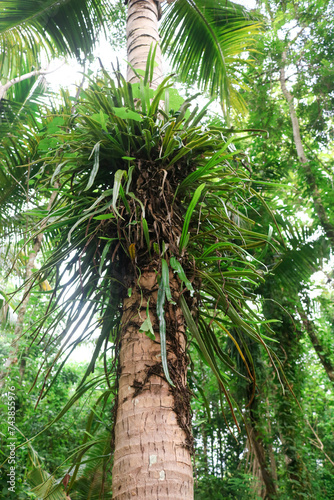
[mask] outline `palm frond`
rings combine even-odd
[[[94,45],[98,31],[105,21],[108,10],[108,2],[101,0],[47,0],[43,2],[29,1],[11,1],[1,0],[0,5],[0,68],[2,83],[7,79],[11,79],[21,73],[22,65],[30,69],[38,69],[39,55],[42,51],[48,56],[67,55],[73,55],[79,59],[84,54],[88,54]]]
[[[43,91],[43,85],[35,85],[31,82],[26,88],[18,87],[19,94],[23,101],[2,99],[0,103],[0,203],[1,207],[0,220],[0,225],[3,236],[8,235],[13,229],[17,232],[20,220],[27,221],[23,213],[25,204],[29,201],[34,202],[34,191],[29,191],[29,184],[37,170],[32,164],[28,172],[17,165],[30,164],[30,158],[36,153],[38,141],[34,140],[46,119],[39,118],[39,107],[37,103],[39,97]]]
[[[307,283],[311,275],[320,269],[325,259],[329,258],[330,249],[324,235],[320,234],[315,234],[312,229],[300,222],[291,222],[278,214],[276,219],[282,229],[282,233],[286,242],[286,249],[277,247],[278,253],[275,257],[276,264],[271,272],[274,276],[274,280],[286,289],[295,289],[298,283],[300,288]]]
[[[241,54],[249,49],[259,28],[259,23],[255,22],[240,5],[223,0],[213,2],[209,0],[188,0],[173,2],[165,8],[165,14],[162,21],[162,50],[170,57],[173,67],[181,81],[191,84],[196,84],[212,96],[219,97],[224,109],[228,109],[231,105],[240,110],[244,109],[244,103],[237,90],[244,86],[238,78],[238,67],[241,61]]]

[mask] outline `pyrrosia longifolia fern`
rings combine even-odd
[[[84,91],[71,114],[55,115],[45,134],[39,137],[39,150],[43,163],[38,179],[39,186],[48,183],[59,191],[48,220],[46,230],[57,244],[52,255],[41,270],[41,278],[48,278],[53,288],[46,321],[36,331],[36,336],[46,332],[54,335],[54,349],[62,339],[62,349],[68,344],[70,353],[78,343],[89,338],[98,329],[99,335],[86,377],[93,371],[96,360],[101,352],[117,348],[122,301],[131,291],[131,286],[146,266],[156,271],[160,285],[157,306],[160,329],[162,364],[166,378],[172,383],[168,371],[164,326],[164,304],[171,300],[167,272],[173,272],[180,282],[180,304],[188,329],[188,338],[214,372],[233,412],[234,403],[228,391],[224,365],[229,373],[237,371],[227,353],[222,350],[217,334],[232,337],[246,365],[249,378],[255,384],[253,364],[243,337],[244,333],[263,345],[270,355],[270,351],[254,325],[261,321],[250,304],[253,299],[251,290],[261,282],[264,269],[252,254],[253,249],[266,243],[266,236],[254,230],[254,224],[248,215],[249,199],[258,196],[251,184],[250,173],[245,156],[234,147],[234,137],[228,137],[225,130],[216,124],[201,125],[207,109],[190,111],[191,99],[182,103],[168,76],[155,92],[149,86],[149,69],[139,84],[129,84],[117,73],[117,84],[106,74]],[[77,337],[72,338],[75,326],[87,320],[87,328]],[[143,326],[149,336],[155,336],[148,320]],[[63,321],[65,326],[60,333],[57,325]]]

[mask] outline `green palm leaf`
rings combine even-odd
[[[32,69],[38,69],[38,54],[43,51],[50,56],[62,55],[75,55],[78,59],[82,53],[88,54],[94,45],[99,28],[103,23],[108,11],[108,3],[103,0],[60,0],[33,1],[5,0],[0,2],[0,72],[3,79],[12,78],[20,72],[22,65],[27,66]]]
[[[236,76],[237,67],[240,62],[240,54],[248,48],[259,28],[259,24],[253,21],[247,14],[242,6],[223,0],[212,2],[212,0],[187,0],[174,2],[166,8],[162,23],[162,50],[171,57],[172,64],[181,80],[190,84],[196,84],[212,96],[219,96],[223,106],[228,108],[232,104],[241,110],[244,106],[241,96],[237,93],[235,85],[243,86]]]
[[[33,204],[36,200],[33,192],[29,190],[29,183],[39,168],[35,165],[30,165],[28,177],[26,169],[17,165],[28,165],[38,148],[38,133],[49,125],[50,119],[41,117],[41,106],[45,104],[42,97],[45,90],[42,82],[35,82],[30,79],[20,83],[8,91],[10,99],[2,99],[0,105],[0,203],[1,207],[0,220],[0,229],[4,236],[14,229],[18,230],[20,220],[26,224],[27,214],[22,213],[23,206],[27,201],[28,197]]]
[[[308,227],[297,221],[291,222],[278,215],[277,220],[283,230],[283,235],[286,239],[287,247],[279,253],[276,266],[272,271],[272,279],[282,287],[293,290],[296,289],[296,284],[306,283],[310,278],[310,276],[321,268],[323,261],[329,257],[329,248],[325,236],[320,234],[316,237],[313,231]]]

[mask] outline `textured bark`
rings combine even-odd
[[[280,71],[280,83],[283,94],[287,101],[289,106],[290,116],[292,124],[294,141],[298,156],[298,158],[304,170],[307,182],[312,194],[315,210],[319,219],[320,224],[324,230],[327,237],[330,241],[332,246],[334,246],[334,227],[329,220],[321,199],[321,195],[318,188],[315,177],[312,171],[304,150],[300,132],[299,123],[293,100],[293,96],[286,87],[286,80],[285,67],[287,56],[287,51],[285,50],[282,54],[282,63]]]
[[[168,369],[174,386],[168,385],[162,367],[158,317],[156,311],[158,289],[155,268],[143,268],[138,264],[141,269],[140,277],[133,280],[131,297],[124,299],[119,346],[118,367],[118,390],[114,429],[114,460],[112,476],[114,500],[122,500],[136,498],[143,500],[193,500],[193,476],[191,456],[193,446],[191,431],[190,394],[187,385],[187,366],[185,326],[181,308],[169,303],[165,305],[167,352]],[[158,30],[159,2],[155,0],[129,0],[128,5],[127,30],[127,51],[129,63],[127,81],[131,83],[139,81],[131,66],[136,70],[145,70],[150,47],[156,48],[155,66],[150,86],[155,89],[162,80],[161,56]],[[155,342],[139,329],[146,318],[147,306],[155,335]],[[173,299],[177,302],[181,284],[170,274],[170,286]]]
[[[120,343],[118,400],[114,433],[115,445],[113,473],[113,500],[119,500],[137,498],[143,500],[193,500],[193,479],[191,457],[192,446],[190,426],[189,393],[186,384],[187,366],[185,329],[181,310],[176,306],[168,304],[165,309],[167,332],[168,365],[174,388],[167,383],[162,369],[158,319],[155,313],[158,287],[154,270],[144,270],[133,288],[131,297],[124,300]],[[149,300],[149,313],[155,334],[156,341],[151,340],[146,334],[139,331],[145,319],[148,300]],[[177,298],[179,284],[171,277],[170,282],[173,298]]]
[[[159,44],[158,21],[159,14],[158,7],[158,3],[154,0],[129,0],[126,34],[127,34],[127,59],[129,64],[128,68],[127,79],[131,84],[139,80],[131,66],[136,70],[145,70],[147,61],[147,57],[151,46],[157,46],[155,60],[157,65],[154,69],[151,87],[156,88],[161,82],[163,77],[162,66],[162,58]]]

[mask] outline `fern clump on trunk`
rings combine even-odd
[[[57,196],[45,225],[45,234],[50,234],[57,243],[52,256],[44,265],[39,276],[52,282],[53,290],[43,331],[42,324],[36,329],[35,336],[51,334],[55,353],[60,340],[69,342],[76,324],[88,319],[86,331],[70,343],[70,352],[80,342],[99,332],[94,352],[81,387],[92,372],[100,352],[113,352],[112,372],[105,375],[115,379],[113,488],[114,498],[122,498],[130,491],[142,497],[153,495],[168,499],[166,491],[172,491],[172,498],[193,498],[191,457],[192,449],[190,391],[187,385],[188,347],[190,341],[214,372],[229,405],[236,423],[235,406],[223,369],[238,373],[232,360],[220,347],[217,334],[232,336],[242,355],[251,385],[256,382],[250,353],[244,347],[241,332],[263,345],[271,353],[253,324],[261,320],[250,307],[251,288],[264,279],[251,252],[266,241],[266,237],[252,228],[253,224],[246,211],[247,200],[258,195],[251,185],[248,165],[242,152],[235,149],[232,137],[218,124],[200,125],[207,109],[189,111],[191,100],[182,101],[167,77],[154,91],[149,87],[154,65],[149,61],[145,76],[139,83],[129,84],[117,73],[118,85],[104,72],[102,79],[83,92],[74,115],[55,116],[46,135],[38,138],[43,165],[37,177],[40,185],[57,182]],[[66,324],[61,334],[57,334],[57,326],[66,317]]]

